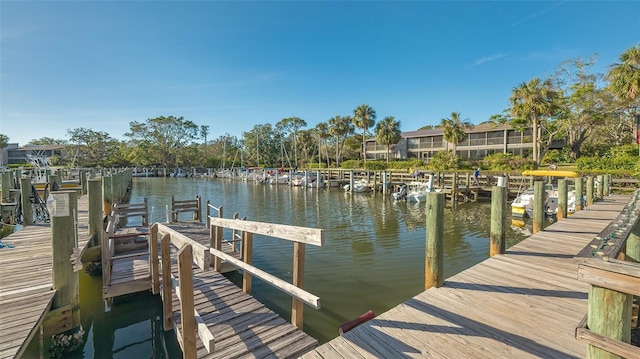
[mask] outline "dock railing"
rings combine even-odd
[[[209,255],[206,247],[160,223],[154,223],[150,229],[150,271],[152,275],[152,293],[157,295],[160,291],[160,267],[162,271],[163,327],[165,331],[173,328],[173,292],[175,291],[180,303],[181,326],[182,330],[175,333],[182,348],[184,358],[196,358],[196,343],[195,336],[189,334],[197,332],[207,351],[211,353],[215,350],[214,345],[215,341],[213,335],[195,308],[193,286],[193,262],[202,270],[208,270],[210,266]],[[178,275],[177,279],[172,275],[171,244],[178,248],[177,257]],[[161,251],[159,255],[158,251],[159,242]]]
[[[209,250],[214,257],[214,270],[220,271],[222,259],[243,271],[243,292],[251,294],[252,276],[257,277],[292,297],[291,323],[299,329],[303,329],[303,308],[305,303],[315,309],[320,309],[320,298],[304,290],[305,245],[309,244],[319,246],[323,246],[323,231],[319,229],[251,221],[210,217],[210,221],[213,245]],[[253,235],[264,235],[293,242],[293,283],[287,282],[252,265]],[[241,261],[222,251],[222,228],[241,232],[243,253]]]
[[[233,251],[237,252],[242,250],[242,235],[241,231],[233,229],[231,235],[231,239],[224,239],[222,233],[210,233],[212,240],[215,238],[221,238],[223,243],[229,243],[233,247]],[[214,206],[207,200],[206,207],[206,222],[207,228],[211,229],[210,217],[223,218],[223,206],[221,205],[218,207]],[[235,219],[239,219],[238,212],[235,212],[232,218]],[[220,227],[215,229],[218,231],[222,231],[224,228]],[[212,211],[218,214],[217,215],[213,215]],[[246,217],[244,217],[240,220],[246,220]]]
[[[577,255],[578,271],[578,279],[589,284],[588,299],[588,312],[576,329],[575,338],[588,342],[587,358],[606,357],[640,358],[640,347],[630,345],[632,326],[638,326],[637,314],[633,318],[634,296],[640,297],[640,246],[640,191],[636,191],[629,203],[612,223],[608,226]]]

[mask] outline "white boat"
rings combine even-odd
[[[276,175],[269,177],[269,183],[272,184],[288,184],[289,182],[289,175],[287,174],[282,174],[280,175]]]
[[[173,173],[170,174],[170,177],[187,177],[187,172],[182,169],[179,168],[175,169]]]
[[[430,182],[410,182],[408,186],[408,191],[406,197],[408,201],[413,202],[425,202],[427,193],[432,192],[439,192],[440,190],[435,188],[428,183]]]
[[[511,204],[511,213],[513,218],[520,218],[533,217],[534,191],[534,187],[529,187],[518,194],[518,195]],[[545,184],[545,197],[544,212],[547,217],[555,217],[558,209],[558,189],[556,185],[550,184]],[[523,175],[550,177],[577,177],[578,173],[567,171],[559,171],[538,170],[534,171],[524,171]],[[576,194],[574,189],[569,189],[567,193],[567,212],[571,213],[575,212],[576,198]]]
[[[324,182],[322,178],[323,177],[312,176],[314,177],[309,176],[311,177],[308,177],[309,184],[308,182],[307,187],[313,188],[324,187]]]
[[[154,171],[145,169],[140,171],[139,171],[136,169],[135,168],[132,174],[132,177],[154,177],[155,175]]]
[[[346,184],[343,188],[346,192],[363,193],[370,192],[370,189],[366,180],[362,179],[364,180],[355,181],[353,190],[351,190],[351,188],[350,184]]]

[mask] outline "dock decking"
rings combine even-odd
[[[577,265],[572,258],[614,219],[628,202],[630,196],[610,196],[592,206],[546,228],[507,250],[505,254],[492,257],[446,280],[443,287],[429,289],[337,338],[305,354],[301,358],[389,358],[412,357],[447,358],[520,358],[535,357],[558,358],[581,358],[585,356],[587,344],[574,339],[575,329],[587,310],[587,292],[588,284],[577,280]]]
[[[12,358],[20,355],[37,332],[54,297],[56,290],[51,289],[53,285],[52,274],[52,240],[51,228],[49,224],[36,224],[25,228],[4,238],[3,243],[12,245],[15,247],[0,249],[0,358]],[[78,248],[84,248],[88,241],[87,231],[88,205],[86,197],[81,197],[78,201]]]

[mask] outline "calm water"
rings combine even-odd
[[[153,221],[166,221],[165,207],[173,194],[178,201],[201,195],[204,203],[208,200],[215,206],[224,206],[224,217],[229,218],[236,212],[250,220],[319,228],[324,229],[325,242],[323,247],[306,246],[305,289],[321,298],[322,309],[316,310],[306,306],[304,310],[304,330],[322,343],[337,336],[339,326],[369,310],[379,314],[421,292],[424,284],[425,240],[425,204],[396,202],[389,196],[371,193],[349,194],[339,188],[320,190],[239,182],[227,179],[157,178],[134,178],[131,202],[140,203],[145,196],[153,210]],[[118,299],[112,306],[105,306],[101,299],[101,279],[81,272],[80,299],[82,325],[87,334],[83,353],[76,354],[78,358],[173,358],[181,355],[172,332],[163,333],[161,326],[161,300],[147,293]],[[487,258],[489,253],[490,202],[458,205],[456,209],[445,208],[445,279]],[[263,236],[254,236],[253,265],[290,282],[292,278],[293,243]],[[290,320],[291,298],[254,277],[252,294],[285,319]],[[507,232],[507,247],[527,238],[526,231],[515,227]],[[227,276],[239,285],[242,276],[232,273]],[[34,343],[27,357],[38,352],[38,346]]]
[[[138,202],[147,197],[156,221],[166,221],[165,208],[173,194],[176,199],[189,199],[201,194],[204,203],[208,200],[215,206],[223,206],[225,218],[230,218],[235,211],[251,220],[325,229],[325,243],[323,247],[306,246],[305,289],[321,298],[322,310],[304,307],[305,332],[324,342],[337,336],[339,326],[369,310],[381,313],[422,291],[424,284],[425,240],[425,204],[396,202],[389,196],[371,193],[349,194],[339,188],[320,190],[295,187],[254,184],[226,179],[156,178],[135,178],[131,202]],[[448,207],[445,211],[445,279],[487,258],[489,254],[490,202],[459,205],[455,210]],[[293,244],[289,242],[257,235],[254,239],[254,265],[288,281],[292,279]],[[264,282],[254,279],[253,295],[286,319],[290,318],[291,299]],[[513,245],[527,236],[510,228],[507,234],[507,246]],[[231,279],[239,280],[239,276],[230,275]]]

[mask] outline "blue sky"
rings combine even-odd
[[[0,1],[0,132],[21,144],[44,136],[68,140],[67,129],[83,127],[105,132],[122,139],[131,122],[161,116],[181,116],[200,125],[210,125],[209,140],[228,133],[237,137],[257,124],[274,123],[286,117],[299,116],[311,127],[336,115],[351,115],[354,108],[363,103],[373,106],[379,119],[394,115],[404,132],[435,124],[455,110],[476,125],[507,108],[511,90],[524,81],[550,75],[563,60],[600,54],[596,70],[604,72],[623,51],[640,42],[640,1],[446,1],[381,2],[297,1],[233,1],[153,1],[46,1]]]

